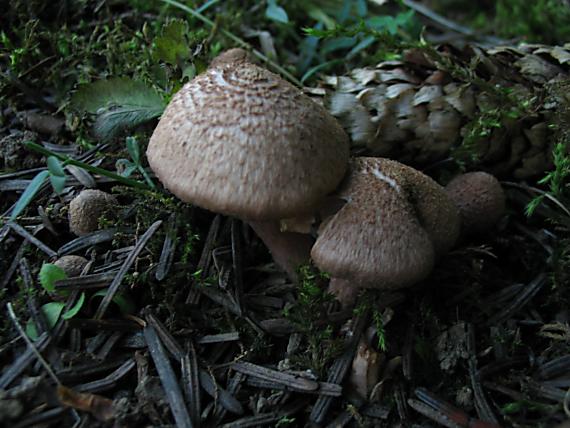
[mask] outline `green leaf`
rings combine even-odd
[[[57,158],[53,156],[49,156],[47,159],[47,163],[48,171],[49,171],[51,175],[60,176],[62,177],[66,175],[65,174],[63,167],[60,162]]]
[[[85,302],[85,292],[82,292],[82,293],[77,301],[74,306],[64,313],[62,316],[63,319],[66,320],[73,318],[80,310],[83,306]]]
[[[149,87],[143,82],[133,80],[129,78],[115,78],[107,80],[100,80],[81,86],[72,97],[72,106],[78,110],[87,112],[93,114],[97,114],[104,110],[114,107],[127,105],[134,106],[148,106],[157,107],[163,104],[162,98],[155,90]]]
[[[61,302],[51,302],[41,306],[40,309],[42,313],[47,324],[48,329],[52,329],[57,322],[64,308],[65,304]],[[36,340],[39,336],[38,332],[37,327],[31,319],[26,325],[26,333],[32,340]]]
[[[320,8],[312,8],[308,10],[308,14],[312,19],[325,25],[325,26],[329,30],[334,28],[336,24],[336,21]]]
[[[127,150],[132,160],[135,165],[140,165],[140,150],[137,139],[134,137],[130,136],[126,138],[126,144]]]
[[[310,66],[317,53],[317,49],[321,40],[317,37],[308,35],[308,31],[313,29],[304,29],[307,30],[307,35],[302,41],[299,47],[300,47],[299,57],[297,61],[297,68],[300,73],[304,73]],[[320,21],[314,28],[317,31],[322,29],[323,25]]]
[[[97,81],[82,87],[72,96],[72,104],[76,109],[97,115],[94,129],[96,136],[104,140],[111,139],[124,130],[129,129],[149,120],[160,116],[166,105],[161,97],[155,90],[144,83],[127,78],[116,78],[114,79]]]
[[[68,275],[61,268],[53,264],[49,263],[44,263],[41,268],[39,274],[39,279],[40,283],[44,289],[50,293],[53,293],[55,290],[55,282],[59,280],[66,279]]]
[[[342,7],[338,13],[338,20],[341,24],[348,20],[351,16],[352,2],[354,0],[344,0]]]
[[[132,299],[127,293],[123,292],[119,292],[114,295],[112,300],[118,307],[122,314],[132,314],[135,310],[135,305]],[[102,289],[93,295],[92,298],[97,297],[103,297],[107,294],[107,289]]]
[[[183,68],[182,73],[182,79],[188,81],[192,80],[196,75],[197,73],[196,65],[194,63],[190,63]]]
[[[176,65],[181,61],[189,59],[191,54],[187,38],[188,30],[188,25],[186,21],[177,19],[171,21],[163,26],[161,36],[157,37],[154,41],[152,56],[155,60],[165,62],[172,65]]]
[[[265,14],[267,18],[280,23],[287,24],[289,20],[287,13],[283,8],[277,5],[276,0],[268,0],[268,5]]]
[[[369,36],[360,41],[359,43],[350,50],[346,56],[347,59],[353,58],[356,55],[361,51],[365,49],[371,45],[376,41],[375,37],[371,36]]]
[[[137,169],[137,165],[136,165],[132,162],[126,159],[118,159],[115,164],[115,166],[120,173],[120,175],[124,177],[128,177]]]
[[[366,0],[357,0],[356,5],[356,7],[357,15],[362,18],[363,17],[367,15],[368,11]]]
[[[312,75],[334,65],[341,63],[343,61],[340,59],[335,59],[333,60],[321,63],[311,68],[302,76],[301,81],[302,82],[304,82],[312,76]]]
[[[36,341],[37,340],[39,336],[38,334],[36,325],[30,319],[26,324],[25,330],[26,334],[32,341]]]
[[[326,54],[342,49],[351,48],[356,45],[357,41],[356,37],[337,37],[326,40],[323,44],[321,49],[321,53]]]
[[[62,177],[58,176],[50,175],[50,181],[53,188],[56,193],[61,194],[65,188],[66,178],[65,176]]]
[[[57,158],[53,156],[49,156],[47,159],[47,164],[50,175],[50,180],[53,188],[58,194],[62,193],[65,186],[66,178],[65,173],[63,167],[60,162]]]
[[[49,174],[49,171],[41,171],[34,177],[20,197],[16,203],[9,220],[14,220],[29,204],[33,199],[41,187],[44,183]]]
[[[373,29],[379,31],[386,31],[393,35],[397,33],[398,29],[398,22],[391,16],[383,15],[385,16],[376,16],[371,18],[367,20],[367,25]]]
[[[163,112],[164,106],[157,107],[147,106],[126,106],[117,107],[111,110],[108,110],[99,115],[93,126],[95,136],[103,141],[107,141],[127,130],[132,129],[141,124],[160,116]]]
[[[397,24],[401,26],[405,26],[410,24],[415,17],[415,12],[412,8],[409,11],[403,12],[398,13],[395,18]]]

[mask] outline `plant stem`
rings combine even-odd
[[[53,156],[64,163],[76,166],[92,173],[107,177],[134,188],[148,190],[149,188],[145,183],[127,178],[120,175],[101,168],[95,167],[84,162],[76,160],[66,156],[58,154],[40,145],[29,141],[23,142],[25,147],[31,150],[42,154],[46,156]]]

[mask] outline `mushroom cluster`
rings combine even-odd
[[[349,174],[337,194],[347,202],[337,213],[321,225],[318,238],[310,253],[316,265],[333,276],[330,290],[344,304],[350,305],[354,299],[359,287],[390,289],[407,287],[421,281],[430,273],[437,258],[447,252],[457,241],[460,229],[460,219],[458,209],[442,187],[430,178],[412,168],[388,159],[362,157],[351,160]]]
[[[332,274],[331,288],[341,300],[350,300],[359,287],[402,289],[420,281],[430,273],[435,262],[455,244],[460,234],[461,221],[474,228],[466,212],[486,198],[471,200],[472,189],[466,190],[461,180],[450,184],[447,190],[422,173],[395,161],[379,158],[356,158],[349,161],[348,137],[336,121],[326,110],[283,79],[250,61],[245,50],[233,49],[217,57],[207,70],[187,84],[172,98],[150,140],[147,152],[149,164],[163,185],[181,200],[217,212],[238,217],[248,222],[268,247],[276,263],[294,278],[298,265],[308,261],[310,255],[317,267]],[[320,224],[316,243],[310,234],[280,231],[279,220],[323,212],[326,198],[333,193],[344,202]]]

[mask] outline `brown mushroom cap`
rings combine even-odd
[[[247,61],[239,52],[228,55],[186,85],[175,95],[165,111],[149,142],[147,155],[150,166],[162,183],[180,199],[214,211],[252,220],[269,220],[290,217],[310,212],[326,194],[335,189],[345,173],[349,152],[348,137],[332,116],[298,89],[271,72]]]
[[[431,238],[437,258],[446,253],[455,245],[459,237],[461,224],[459,211],[454,202],[445,191],[443,187],[428,176],[415,169],[395,161],[381,158],[378,162],[383,173],[393,178],[407,193],[409,200],[414,207],[420,223]]]
[[[251,62],[251,58],[248,52],[243,49],[239,48],[231,48],[221,53],[215,58],[211,62],[209,66],[210,68],[222,66],[239,62]]]
[[[83,268],[87,265],[88,261],[87,259],[81,256],[73,255],[67,255],[61,257],[54,262],[54,264],[63,270],[66,274],[70,278],[79,276],[83,270]]]
[[[318,267],[335,277],[350,279],[361,286],[377,288],[400,288],[409,286],[425,278],[432,270],[435,258],[434,247],[429,235],[420,224],[405,187],[397,182],[397,174],[384,167],[392,162],[377,158],[356,158],[351,161],[349,174],[338,194],[348,202],[326,223],[321,228],[319,236],[311,252],[312,257]]]
[[[87,189],[82,191],[70,202],[69,209],[69,226],[71,231],[75,234],[79,236],[87,234],[96,231],[98,227],[99,218],[107,211],[117,205],[117,201],[114,196],[105,192],[95,189]]]
[[[447,193],[457,206],[460,212],[462,223],[462,233],[465,235],[470,235],[487,232],[492,229],[499,220],[504,214],[506,209],[505,196],[504,192],[498,180],[492,175],[485,172],[472,172],[457,176],[446,185],[445,189]]]

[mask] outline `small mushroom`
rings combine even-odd
[[[370,288],[393,289],[411,286],[429,275],[437,258],[454,245],[459,233],[459,216],[457,210],[446,195],[442,187],[426,176],[411,168],[394,161],[378,158],[356,158],[351,161],[349,175],[336,195],[346,200],[346,204],[331,218],[321,226],[317,240],[311,251],[311,256],[318,267],[332,275],[331,289],[344,304],[350,305],[358,287]]]
[[[492,229],[505,213],[505,194],[498,180],[492,175],[485,172],[472,172],[457,176],[446,185],[445,189],[450,198],[454,201],[459,210],[462,222],[462,235],[467,236],[488,232]]]
[[[312,237],[296,233],[281,233],[278,220],[312,213],[327,194],[335,189],[346,171],[349,152],[348,137],[332,116],[298,89],[271,72],[250,62],[243,50],[234,49],[223,54],[206,71],[188,83],[172,98],[150,140],[147,155],[150,166],[165,187],[182,200],[216,212],[235,216],[247,221],[270,250],[277,264],[294,277],[297,265],[308,260]]]
[[[54,265],[60,268],[65,272],[68,277],[76,277],[80,275],[87,264],[88,260],[82,256],[72,255],[67,255],[61,257],[54,262]]]
[[[70,203],[69,208],[69,226],[71,231],[78,236],[86,235],[97,230],[100,218],[105,212],[110,211],[118,204],[117,199],[112,195],[102,191],[94,189],[82,190]]]

